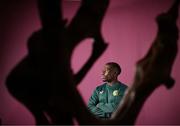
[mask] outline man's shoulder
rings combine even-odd
[[[125,84],[121,82],[120,83],[120,87],[126,89],[129,87]]]
[[[96,90],[100,91],[106,87],[106,83],[104,83],[96,87]]]

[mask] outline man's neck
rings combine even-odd
[[[110,82],[107,82],[108,85],[111,86],[116,83],[120,81],[117,80],[114,80]]]

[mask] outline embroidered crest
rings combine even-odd
[[[119,95],[119,91],[118,90],[114,90],[113,92],[113,96],[118,96]]]
[[[105,92],[103,90],[99,92],[99,94],[103,94]]]

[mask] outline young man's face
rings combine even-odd
[[[117,76],[115,70],[109,65],[105,65],[102,71],[102,78],[103,82],[111,82],[115,79],[116,79]]]

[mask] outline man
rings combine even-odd
[[[123,96],[125,91],[127,88],[127,86],[119,81],[118,80],[118,76],[121,72],[121,68],[120,67],[117,63],[112,62],[108,62],[110,63],[105,64],[104,68],[102,72],[102,79],[105,83],[97,87],[96,88],[93,93],[89,100],[88,105],[88,109],[96,116],[103,119],[107,119],[111,117],[111,115],[116,109]]]

